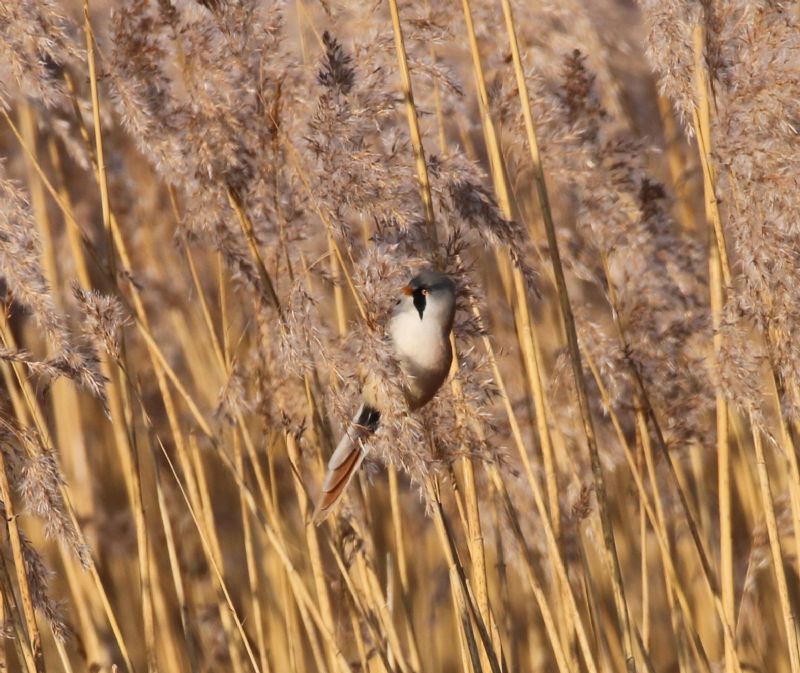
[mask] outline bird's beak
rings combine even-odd
[[[413,294],[413,290],[410,286],[406,285],[402,290],[402,293],[407,296],[412,296]]]

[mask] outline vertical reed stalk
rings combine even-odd
[[[203,525],[208,547],[209,561],[213,566],[218,580],[218,612],[226,635],[227,645],[234,673],[243,673],[244,665],[235,632],[237,630],[251,660],[254,670],[259,671],[246,634],[232,604],[229,611],[227,603],[231,603],[226,586],[224,559],[215,521],[203,457],[194,435],[189,436],[189,459],[192,463],[186,467],[193,472],[199,498],[198,507],[198,515]]]
[[[598,387],[602,401],[608,413],[620,444],[623,449],[630,473],[633,477],[640,502],[643,506],[658,541],[665,573],[666,594],[671,614],[674,634],[679,637],[678,619],[674,613],[674,605],[671,598],[673,591],[681,609],[684,624],[694,648],[708,665],[698,634],[692,626],[693,620],[686,597],[678,581],[678,575],[673,564],[667,527],[667,519],[663,511],[655,470],[655,462],[647,429],[646,419],[641,411],[637,411],[637,435],[641,441],[650,480],[654,487],[655,512],[644,484],[644,478],[634,457],[619,419],[611,403],[609,394],[604,384],[597,367],[592,358],[587,356],[587,363]],[[683,657],[683,650],[679,642],[679,658],[682,663],[682,670],[687,670]]]
[[[726,287],[730,287],[732,278],[718,201],[716,197],[716,178],[711,156],[711,105],[707,72],[704,60],[705,42],[706,38],[704,26],[698,22],[693,29],[694,63],[695,81],[698,103],[693,112],[693,120],[703,170],[706,212],[712,222],[717,246],[717,258],[712,258],[712,263],[719,263],[722,281]],[[785,576],[782,559],[779,567],[775,567],[787,631],[787,637],[793,673],[800,667],[800,654],[791,606],[782,594]],[[769,476],[763,461],[763,449],[759,428],[753,427],[752,432],[756,449],[760,490],[768,526],[776,521],[774,506],[770,493]],[[797,460],[790,433],[785,431],[786,424],[781,422],[785,446],[790,455],[790,470],[794,476],[790,487],[795,534],[799,533],[798,506],[798,475]],[[782,402],[780,392],[779,377],[774,359],[769,358],[775,386],[775,402],[780,416]],[[774,561],[776,551],[780,552],[780,542],[770,534],[770,544]],[[719,288],[713,290],[720,295],[713,301],[720,304],[724,296],[721,285],[718,281]],[[764,333],[764,338],[770,353],[770,333]],[[729,658],[730,647],[726,644],[726,664]],[[732,600],[729,594],[728,603]]]
[[[695,112],[694,121],[703,173],[705,213],[712,226],[716,245],[709,248],[709,280],[711,291],[712,322],[715,331],[714,348],[718,361],[721,345],[719,330],[725,295],[724,287],[731,284],[731,275],[720,215],[715,193],[715,180],[710,157],[711,149],[711,107],[708,92],[707,74],[703,57],[705,40],[704,28],[698,23],[694,28],[693,34],[695,81],[698,99],[698,108]],[[715,402],[716,412],[720,539],[720,577],[723,609],[728,623],[735,624],[730,479],[730,450],[728,432],[728,404],[722,392],[717,390]],[[733,644],[725,637],[725,659],[726,671],[733,670]]]
[[[453,597],[459,613],[462,617],[462,625],[465,638],[469,647],[473,664],[478,666],[476,656],[478,652],[473,631],[470,622],[474,622],[492,673],[500,673],[500,663],[490,639],[490,635],[485,622],[482,618],[467,587],[466,576],[463,566],[459,560],[455,545],[446,520],[437,485],[430,481],[425,486],[434,508],[434,519],[438,536],[449,565]]]
[[[53,387],[53,403],[56,432],[59,447],[69,447],[69,451],[62,451],[62,460],[69,466],[71,475],[81,486],[74,494],[77,513],[82,516],[91,516],[93,485],[88,477],[89,469],[87,462],[85,439],[82,427],[78,396],[74,387],[68,381],[56,381]],[[31,193],[31,204],[42,242],[42,260],[46,278],[52,288],[61,288],[65,286],[59,274],[56,258],[56,244],[53,239],[53,225],[48,214],[44,187],[33,165],[33,158],[27,162],[27,180]],[[29,103],[24,103],[19,107],[20,129],[34,158],[38,161],[36,123],[36,115]],[[64,309],[64,293],[54,292],[54,298],[58,307]]]
[[[10,543],[12,554],[13,564],[18,586],[25,629],[18,629],[18,635],[23,641],[22,649],[24,656],[24,662],[29,671],[44,672],[44,665],[41,638],[34,611],[33,601],[26,571],[26,565],[23,553],[14,505],[8,480],[5,456],[0,450],[0,494],[5,507],[6,529]]]
[[[521,347],[528,385],[534,404],[534,412],[545,468],[545,477],[549,508],[546,516],[550,517],[556,538],[558,538],[561,518],[558,494],[558,487],[549,428],[547,424],[545,407],[544,380],[539,364],[538,343],[529,310],[527,289],[520,268],[514,267],[511,271],[515,301],[514,307],[518,332],[518,341]],[[499,140],[489,106],[488,93],[469,0],[463,0],[462,7],[466,25],[481,114],[482,125],[485,135],[498,202],[504,217],[508,219],[513,218],[510,190],[504,166]],[[562,597],[569,589],[562,584],[559,588]],[[571,632],[573,628],[567,615],[567,631]]]
[[[340,279],[340,265],[334,250],[333,234],[329,230],[328,235],[328,240],[329,260],[334,297],[337,330],[340,337],[344,336],[347,331],[347,318],[343,291]]]
[[[270,673],[272,668],[269,662],[267,651],[267,641],[264,630],[262,610],[262,600],[260,564],[256,556],[255,539],[250,514],[244,497],[240,493],[240,509],[242,521],[247,570],[251,597],[251,606],[258,649],[260,667],[263,673]],[[240,473],[244,474],[244,460],[239,433],[234,430],[233,434],[234,454],[237,469]]]
[[[800,650],[798,650],[797,625],[791,602],[784,563],[783,550],[774,509],[771,488],[771,480],[769,474],[760,431],[751,417],[752,436],[756,454],[757,468],[763,511],[766,521],[773,568],[775,574],[784,623],[792,673],[797,673],[800,669]]]
[[[421,670],[421,662],[413,620],[414,596],[410,590],[407,551],[403,527],[399,497],[397,470],[392,466],[388,466],[389,493],[392,525],[394,535],[395,555],[400,583],[400,603],[405,616],[410,663],[415,670]]]
[[[4,614],[8,615],[13,625],[15,637],[13,640],[18,659],[29,673],[38,673],[37,667],[25,627],[24,618],[20,613],[15,597],[6,559],[0,556],[0,590],[4,606]]]
[[[190,622],[190,610],[178,557],[173,526],[170,520],[164,495],[160,472],[155,461],[156,470],[154,486],[156,490],[157,501],[166,543],[171,575],[177,601],[184,641],[187,651],[190,670],[195,671],[199,665],[199,657],[197,649],[195,636],[191,629]]]
[[[549,555],[560,581],[566,590],[566,603],[569,607],[581,651],[590,673],[597,673],[595,659],[591,649],[574,594],[571,589],[566,570],[558,545],[554,530],[550,522],[544,496],[534,473],[522,436],[519,424],[509,398],[502,374],[499,369],[492,344],[488,337],[482,337],[483,344],[490,361],[495,381],[498,387],[517,452],[521,460],[534,497],[534,502],[541,518]],[[473,304],[473,312],[480,320],[480,314]]]
[[[151,554],[147,520],[144,509],[144,501],[142,489],[141,466],[138,444],[136,440],[132,435],[130,444],[133,451],[132,469],[131,473],[133,502],[132,500],[138,552],[139,579],[141,592],[143,627],[147,654],[146,658],[148,673],[155,673],[158,669],[157,659],[156,630],[153,600],[153,589],[150,558]],[[132,427],[132,417],[129,410],[129,403],[127,399],[125,404],[129,427]]]
[[[464,497],[466,510],[468,545],[472,564],[471,575],[475,589],[478,608],[485,622],[489,625],[495,650],[502,656],[503,649],[499,633],[492,612],[489,600],[486,570],[486,559],[481,521],[479,511],[473,461],[471,457],[467,457],[462,460],[462,476],[464,484]],[[463,403],[463,391],[457,376],[452,376],[451,385],[455,398]],[[458,357],[455,338],[451,333],[451,346],[453,353],[452,373],[458,370]],[[460,423],[478,425],[467,420],[468,411],[465,409],[458,412]],[[475,428],[480,439],[483,439],[481,429]]]
[[[333,627],[335,623],[322,562],[322,557],[316,527],[312,519],[313,510],[301,480],[299,454],[295,434],[285,430],[283,436],[288,457],[292,470],[294,486],[300,510],[300,515],[305,527],[306,544],[320,612],[325,622]],[[329,669],[334,667],[333,652],[327,651],[327,662]]]
[[[676,206],[679,220],[684,230],[691,232],[697,230],[698,226],[689,199],[685,161],[680,145],[681,135],[669,101],[664,95],[659,95],[657,99],[660,120],[663,130],[672,189],[676,197]]]
[[[611,575],[616,611],[622,638],[627,671],[633,673],[636,669],[629,612],[625,597],[620,561],[616,551],[613,528],[610,518],[605,484],[594,427],[588,402],[588,397],[574,319],[560,257],[553,218],[530,105],[529,98],[521,61],[512,11],[508,0],[502,0],[502,4],[510,43],[517,82],[523,112],[539,202],[543,217],[560,304],[585,435],[590,456],[607,560]]]
[[[731,449],[728,419],[729,412],[727,402],[722,391],[718,390],[715,397],[716,411],[717,446],[717,461],[719,504],[720,576],[721,593],[724,611],[728,623],[735,624],[735,607],[733,549],[732,505],[730,476],[731,466]],[[718,357],[722,343],[719,330],[723,300],[719,254],[715,247],[710,250],[710,277],[712,318],[715,331],[714,340],[714,347]],[[725,639],[725,670],[729,672],[734,669],[733,654],[730,643]]]
[[[435,220],[428,170],[413,93],[411,78],[409,70],[397,0],[389,0],[393,31],[403,94],[405,102],[408,125],[415,156],[417,172],[420,183],[420,190],[428,228],[433,241],[437,240]]]
[[[15,362],[12,368],[23,397],[28,413],[41,440],[46,446],[53,446],[52,439],[43,418],[45,418],[29,379],[24,375],[19,364]],[[125,642],[105,589],[93,560],[89,558],[89,569],[96,593],[99,599],[115,638],[128,673],[133,673],[132,665]],[[81,528],[78,521],[65,484],[60,484],[60,494],[64,502],[70,523],[82,538]],[[4,314],[0,312],[0,343],[7,348],[15,348],[16,344]],[[66,563],[76,563],[64,549],[62,556]]]
[[[109,249],[113,251],[110,217],[110,208],[109,193],[102,137],[102,129],[100,117],[100,109],[95,58],[95,43],[90,14],[89,0],[83,0],[84,29],[87,51],[87,60],[89,71],[89,80],[91,95],[94,132],[94,154],[98,183],[100,190],[103,228],[106,233],[109,244]],[[114,255],[109,256],[110,267],[113,273],[115,268]]]

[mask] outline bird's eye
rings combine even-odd
[[[423,296],[427,296],[429,293],[429,292],[427,288],[421,288],[421,293]]]

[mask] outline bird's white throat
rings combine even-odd
[[[448,345],[448,337],[444,332],[442,322],[436,319],[434,312],[426,310],[421,320],[416,310],[398,312],[392,319],[390,326],[390,334],[397,354],[400,359],[408,368],[411,375],[416,375],[422,370],[434,371],[438,372],[444,367],[449,368]]]

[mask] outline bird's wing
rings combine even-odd
[[[346,488],[363,460],[365,453],[362,442],[377,429],[380,416],[379,411],[364,403],[360,407],[332,455],[328,463],[327,473],[323,483],[321,496],[314,513],[313,520],[315,524],[321,523],[330,513],[342,496]]]

